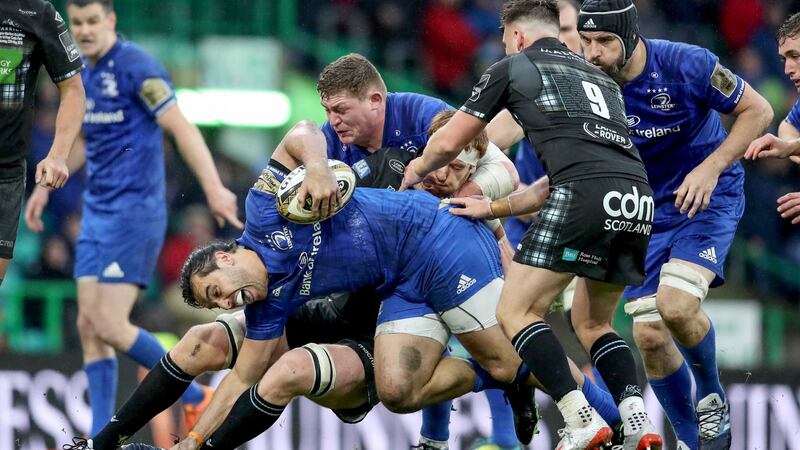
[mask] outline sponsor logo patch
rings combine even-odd
[[[142,84],[140,91],[140,96],[150,110],[156,109],[163,104],[173,96],[173,92],[171,88],[165,80],[161,78],[147,78]]]
[[[81,56],[77,46],[72,39],[72,38],[68,31],[65,31],[59,34],[59,40],[64,50],[67,55],[70,62],[73,62]]]
[[[400,161],[395,159],[391,159],[388,164],[391,169],[396,172],[402,175],[404,174],[405,168],[407,166]]]
[[[491,76],[490,74],[483,74],[472,90],[471,96],[468,101],[474,102],[479,99],[482,92],[487,86]]]
[[[730,97],[733,93],[737,85],[737,77],[728,69],[717,62],[714,70],[710,78],[711,85],[717,90],[727,97]]]
[[[470,287],[476,283],[475,279],[462,274],[459,279],[458,284],[457,290],[457,294],[460,294],[467,290]]]
[[[579,251],[575,249],[568,248],[564,248],[562,255],[562,260],[567,261],[576,261],[578,257]]]
[[[0,84],[16,84],[16,70],[23,58],[23,49],[8,49],[0,48]]]

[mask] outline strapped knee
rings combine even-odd
[[[237,320],[236,316],[230,313],[223,313],[216,318],[216,322],[221,323],[224,327],[227,333],[229,345],[225,363],[225,368],[232,368],[235,363],[245,335],[241,322]]]
[[[335,388],[336,376],[336,369],[331,355],[326,347],[315,343],[310,343],[300,347],[305,349],[310,355],[314,369],[314,381],[311,389],[307,395],[310,397],[319,397],[324,395]]]
[[[642,297],[628,302],[624,306],[624,312],[632,317],[634,323],[662,321],[656,305],[656,298],[655,294],[650,296]]]
[[[683,291],[697,298],[702,302],[707,295],[709,287],[709,283],[704,276],[694,269],[685,265],[677,263],[666,263],[661,267],[660,278],[660,285],[669,286]]]

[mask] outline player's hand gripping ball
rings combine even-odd
[[[304,166],[300,166],[288,174],[281,184],[276,197],[276,204],[278,212],[289,221],[301,224],[309,224],[317,221],[312,218],[311,212],[312,198],[308,194],[303,205],[297,198],[297,193],[303,182],[306,172]],[[346,164],[338,160],[328,159],[329,168],[334,172],[342,202],[337,207],[332,209],[328,216],[319,220],[323,220],[333,216],[341,210],[351,198],[356,186],[356,178],[352,169]]]

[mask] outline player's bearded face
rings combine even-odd
[[[625,64],[623,47],[620,41],[614,34],[605,32],[581,32],[581,44],[583,48],[584,56],[587,60],[613,78],[621,71]]]
[[[72,33],[82,53],[89,59],[97,59],[108,51],[115,36],[116,17],[114,11],[107,11],[98,3],[91,3],[83,7],[72,5],[67,8]]]
[[[793,82],[796,89],[800,92],[800,36],[796,36],[794,37],[789,37],[779,43],[779,54],[784,63],[784,71],[787,77]]]
[[[422,188],[427,191],[438,197],[446,197],[455,194],[463,185],[467,180],[471,172],[471,166],[457,159],[446,166],[441,168],[426,175],[422,182]]]

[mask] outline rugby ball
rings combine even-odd
[[[326,219],[336,214],[345,206],[352,196],[356,186],[356,178],[352,169],[346,164],[337,160],[329,159],[328,164],[335,175],[342,200],[338,206],[329,212],[328,216],[316,220],[312,219],[310,208],[312,203],[311,196],[307,195],[304,203],[300,204],[297,194],[305,176],[305,167],[301,166],[295,169],[288,174],[279,187],[276,197],[277,210],[283,217],[292,222],[302,224],[307,224]]]

